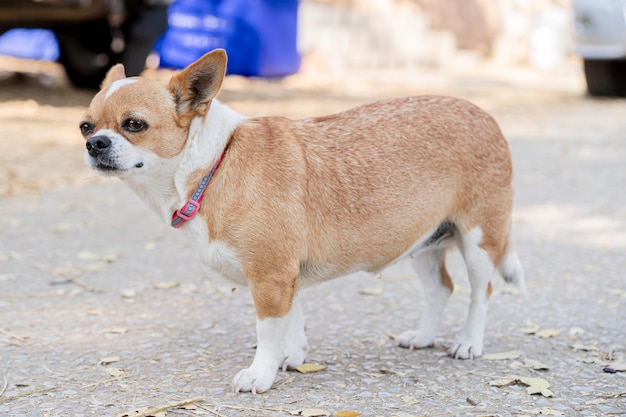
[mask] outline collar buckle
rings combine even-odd
[[[174,213],[173,218],[180,217],[182,220],[187,221],[191,220],[195,216],[198,211],[200,207],[200,202],[192,199],[189,199],[186,204]],[[172,226],[176,228],[180,227],[184,223],[182,222]]]

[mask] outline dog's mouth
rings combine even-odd
[[[119,175],[127,172],[132,168],[128,167],[120,166],[119,162],[107,157],[103,155],[101,155],[94,157],[88,157],[88,165],[93,169],[103,174],[108,175]],[[139,167],[143,165],[142,163],[138,163],[133,166]]]
[[[128,168],[122,167],[116,162],[107,157],[103,155],[99,155],[94,157],[89,156],[87,160],[87,164],[93,169],[105,175],[116,175],[121,174],[129,170]]]
[[[124,170],[120,168],[105,162],[100,162],[99,160],[94,166],[95,169],[101,171],[105,172],[110,173],[118,171],[124,171]]]
[[[119,166],[119,165],[107,158],[99,157],[95,157],[97,158],[92,158],[91,163],[91,167],[96,170],[106,174],[112,174],[128,170]]]

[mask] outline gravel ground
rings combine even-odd
[[[341,415],[340,410],[350,410],[368,416],[626,415],[626,378],[624,360],[626,345],[626,201],[623,182],[626,177],[625,100],[596,100],[585,97],[577,64],[551,75],[486,67],[467,71],[367,74],[350,77],[314,77],[304,74],[279,82],[228,78],[220,99],[247,114],[283,114],[295,117],[324,114],[379,98],[410,94],[435,93],[466,97],[493,113],[510,141],[516,172],[515,232],[517,247],[527,275],[528,297],[496,281],[487,325],[485,351],[494,356],[467,361],[452,360],[445,352],[463,325],[470,292],[458,256],[449,260],[458,289],[451,297],[435,348],[411,352],[394,346],[393,335],[416,325],[421,303],[419,283],[404,266],[394,267],[378,278],[358,274],[301,290],[311,348],[308,362],[327,366],[317,373],[281,372],[273,389],[261,395],[230,393],[230,382],[235,373],[250,362],[254,354],[254,310],[248,291],[208,275],[196,259],[194,249],[175,231],[159,223],[119,181],[98,179],[82,165],[82,146],[76,125],[92,94],[70,88],[56,65],[2,59],[0,78],[0,416],[139,416],[139,408],[167,408],[167,416],[244,416]],[[528,394],[537,384],[537,377],[551,385],[542,393]],[[198,400],[182,408],[166,405]],[[168,77],[162,70],[149,76]]]

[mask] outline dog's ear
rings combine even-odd
[[[188,115],[192,116],[205,115],[209,108],[211,100],[216,96],[220,89],[225,75],[227,58],[226,52],[222,49],[217,49],[206,54],[198,60],[176,75],[172,77],[169,84],[169,88],[173,95],[176,103],[176,109],[179,116]]]
[[[109,69],[101,85],[101,89],[105,88],[114,82],[118,80],[126,78],[124,66],[121,64],[117,64]]]

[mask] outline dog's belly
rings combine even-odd
[[[445,240],[452,237],[454,226],[448,222],[443,223],[430,229],[425,234],[421,236],[406,250],[388,258],[380,259],[374,256],[368,257],[349,265],[331,261],[326,263],[312,261],[306,262],[302,262],[300,266],[300,278],[303,285],[319,282],[361,271],[367,272],[373,275],[377,275],[387,268],[410,257],[416,257],[422,252],[438,246]]]
[[[365,251],[348,263],[330,258],[322,261],[314,256],[308,259],[302,260],[300,264],[300,285],[306,285],[347,275],[356,272],[363,271],[373,274],[378,274],[386,268],[402,260],[438,245],[444,240],[452,236],[454,226],[448,222],[443,223],[430,229],[424,234],[420,236],[407,248],[380,258],[383,251],[380,245],[389,246],[389,242],[368,245],[369,251]],[[243,286],[249,285],[243,273],[242,264],[235,251],[222,240],[209,241],[206,223],[198,221],[191,222],[185,230],[193,239],[200,250],[203,261],[213,272],[228,280]],[[378,245],[378,251],[370,252]]]

